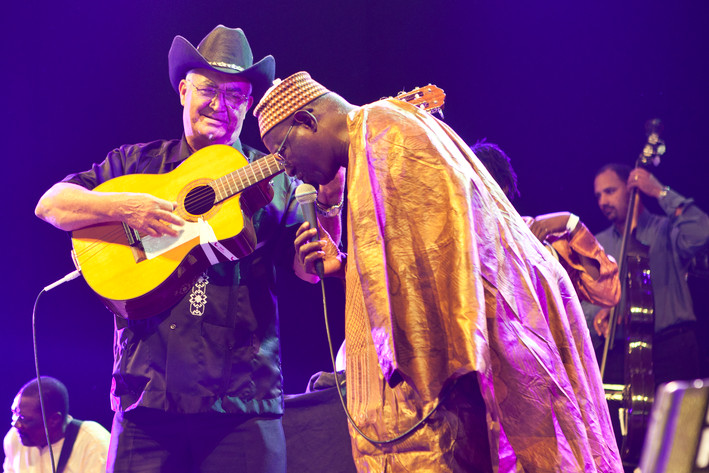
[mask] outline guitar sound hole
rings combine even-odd
[[[209,211],[213,207],[215,200],[215,192],[213,188],[209,186],[198,186],[188,192],[185,198],[184,204],[186,211],[193,215],[201,215]]]

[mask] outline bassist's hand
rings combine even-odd
[[[155,237],[165,235],[176,236],[179,231],[173,227],[184,225],[184,220],[173,212],[175,208],[175,204],[148,194],[138,193],[117,193],[116,198],[116,211],[120,220],[143,235],[149,235]]]
[[[657,198],[659,197],[664,187],[663,185],[655,176],[645,169],[641,168],[635,168],[630,173],[628,178],[627,185],[630,188],[636,188],[645,194],[652,197]]]

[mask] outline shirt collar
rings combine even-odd
[[[183,161],[190,156],[193,152],[186,139],[186,136],[183,134],[176,153],[175,153],[166,161],[171,162],[179,162]],[[241,142],[237,139],[235,143],[231,146],[243,155],[243,148]]]
[[[647,209],[643,207],[638,216],[637,226],[636,230],[636,234],[639,239],[639,233],[643,231],[650,223],[651,215]],[[614,236],[615,234],[618,238],[622,238],[622,229],[620,230],[614,225],[612,225]]]

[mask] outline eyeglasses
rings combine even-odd
[[[31,418],[27,418],[15,412],[12,412],[11,426],[15,426],[19,424],[27,427],[31,427],[40,423],[41,419]]]
[[[274,154],[276,161],[284,165],[287,163],[282,153],[283,148],[290,133],[294,126],[295,126],[296,122],[294,119],[292,123],[289,127],[282,141],[277,150]]]
[[[302,118],[299,117],[298,113],[304,113],[310,116],[313,121],[317,124],[317,118],[310,112],[306,110],[298,110],[293,117],[292,122],[287,131],[281,143],[278,148],[274,154],[275,159],[280,163],[285,165],[286,161],[282,153],[283,148],[289,135],[296,124],[300,124],[305,123]]]
[[[249,96],[236,91],[229,91],[209,86],[198,86],[189,79],[185,80],[190,83],[200,97],[211,102],[219,93],[229,107],[236,108],[248,100]]]

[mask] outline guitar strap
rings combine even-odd
[[[57,473],[63,473],[73,448],[82,421],[74,419],[72,419],[66,427],[64,441],[60,454],[56,470]]]
[[[230,261],[236,261],[239,259],[218,241],[213,229],[210,224],[200,217],[198,221],[200,240],[200,245],[209,261],[212,266],[220,262],[219,261],[212,247],[216,248],[222,255]]]

